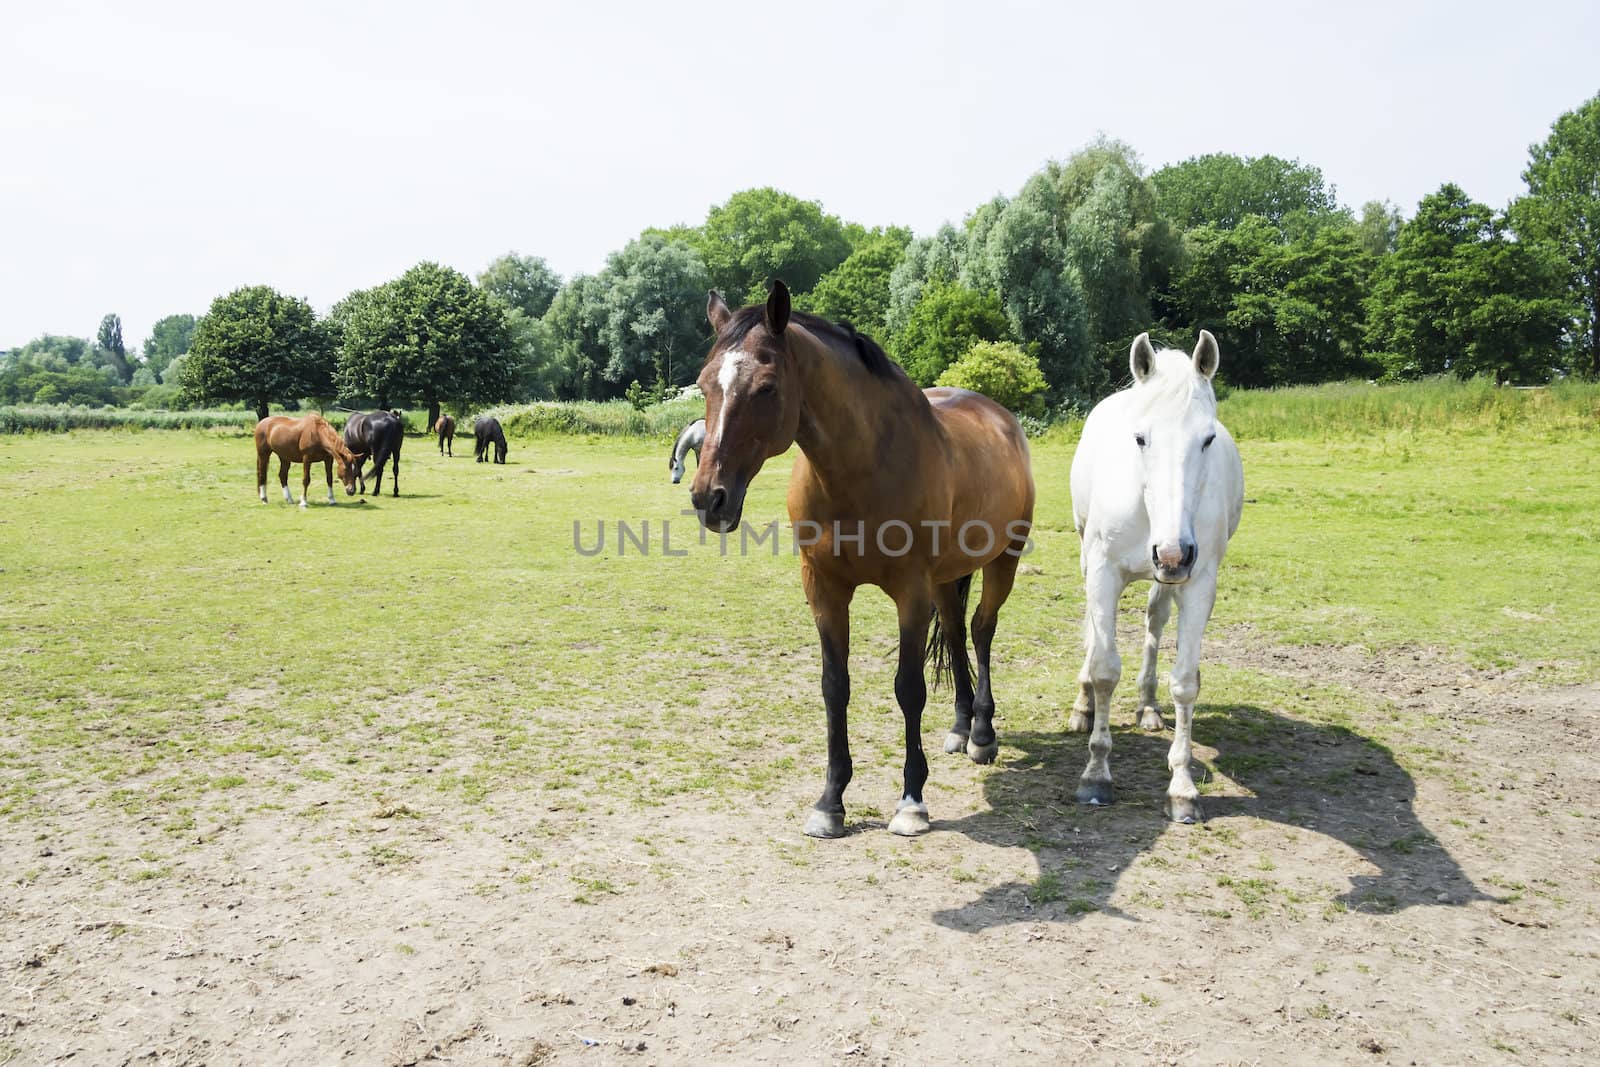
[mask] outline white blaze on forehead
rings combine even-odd
[[[722,396],[716,432],[717,443],[720,447],[723,430],[734,395],[734,388],[747,373],[749,364],[753,362],[743,349],[732,349],[723,354],[717,377]]]

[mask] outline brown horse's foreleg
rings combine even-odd
[[[822,693],[826,711],[828,768],[823,793],[804,825],[804,833],[812,837],[837,838],[844,834],[844,815],[843,794],[853,775],[847,729],[847,708],[850,692],[848,668],[849,636],[849,607],[854,589],[823,581],[803,562],[802,582],[815,618],[821,645],[822,669]]]
[[[977,682],[973,700],[972,730],[967,747],[968,756],[975,762],[983,764],[991,763],[997,757],[998,745],[993,723],[995,709],[990,678],[990,654],[1000,609],[1010,594],[1020,560],[1021,543],[1014,543],[1009,551],[1004,552],[984,567],[980,603],[971,620],[972,637],[977,663]]]
[[[899,656],[895,684],[895,693],[904,717],[905,739],[904,789],[895,814],[889,824],[889,831],[902,836],[917,836],[930,829],[928,810],[923,798],[923,789],[928,776],[928,764],[921,742],[921,724],[927,696],[924,659],[932,606],[932,593],[924,587],[903,593],[897,599],[900,636]]]
[[[324,460],[328,496],[328,505],[336,505],[336,499],[333,487],[333,460],[331,458]]]
[[[945,645],[943,654],[947,659],[953,684],[955,719],[944,745],[945,753],[963,752],[968,744],[971,728],[974,693],[968,652],[965,614],[972,576],[935,588],[934,599],[938,614],[940,635]]]
[[[280,467],[279,474],[280,484],[285,503],[292,503],[294,502],[289,486],[288,475],[291,464],[287,458],[280,457]]]
[[[308,496],[311,473],[311,460],[304,460],[302,463],[303,472],[302,489],[302,494],[298,505],[302,508],[308,507]]]

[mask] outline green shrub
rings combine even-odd
[[[1012,342],[977,342],[957,361],[939,375],[936,385],[962,388],[981,393],[1018,414],[1038,418],[1046,412],[1044,394],[1049,388],[1036,357]]]

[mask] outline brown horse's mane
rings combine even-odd
[[[848,323],[839,323],[805,312],[793,311],[789,320],[838,348],[854,352],[869,373],[877,377],[889,378],[900,377],[910,382],[903,369],[888,356],[877,342],[861,333]],[[736,310],[718,337],[719,347],[737,346],[755,326],[763,323],[765,310],[762,305],[752,305]]]

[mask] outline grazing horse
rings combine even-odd
[[[826,320],[792,311],[788,289],[776,281],[765,305],[731,311],[717,292],[709,295],[707,314],[717,335],[698,380],[706,398],[707,435],[690,496],[706,527],[725,533],[739,527],[747,489],[764,462],[799,444],[786,500],[800,555],[801,581],[820,636],[828,757],[824,790],[803,828],[812,837],[839,837],[845,832],[843,794],[853,774],[847,734],[849,609],[856,588],[874,584],[896,601],[900,651],[894,689],[905,723],[904,788],[888,830],[909,837],[931,828],[922,790],[929,773],[921,739],[928,659],[954,682],[955,721],[944,748],[986,764],[998,752],[989,672],[991,642],[1031,527],[1034,493],[1028,446],[1015,416],[984,396],[955,388],[918,389],[872,340]],[[976,690],[971,680],[963,615],[973,573],[983,570],[982,597],[971,623],[977,658]]]
[[[453,438],[455,433],[456,421],[453,417],[442,413],[435,425],[434,430],[438,436],[440,453],[453,458]]]
[[[312,462],[323,462],[326,470],[329,505],[336,504],[333,488],[333,464],[337,461],[341,478],[348,496],[356,493],[356,469],[365,457],[348,449],[332,426],[317,413],[310,413],[297,419],[286,416],[273,416],[260,420],[255,427],[254,440],[257,453],[257,472],[258,494],[261,502],[266,503],[266,478],[271,457],[275,454],[280,458],[280,482],[286,504],[294,501],[287,482],[290,464],[298,462],[304,465],[303,487],[299,507],[306,508]]]
[[[1113,795],[1109,762],[1111,697],[1121,673],[1115,630],[1118,600],[1130,581],[1154,579],[1148,598],[1142,664],[1138,677],[1139,727],[1158,731],[1163,726],[1156,699],[1156,658],[1162,632],[1175,603],[1179,612],[1176,656],[1170,680],[1175,719],[1166,812],[1173,821],[1192,824],[1201,817],[1198,794],[1189,770],[1193,711],[1200,685],[1199,662],[1201,638],[1214,604],[1219,567],[1243,511],[1243,473],[1237,447],[1217,417],[1212,381],[1220,355],[1214,336],[1202,330],[1192,357],[1178,350],[1154,351],[1147,333],[1134,340],[1129,357],[1135,385],[1097,404],[1086,421],[1071,469],[1071,491],[1086,589],[1085,659],[1069,731],[1091,731],[1089,760],[1076,792],[1078,801],[1096,805],[1110,803]]]
[[[693,451],[698,465],[706,431],[705,419],[697,419],[684,428],[676,440],[668,465],[672,475],[672,484],[679,484],[686,469],[685,458],[688,452]]]
[[[490,445],[494,446],[494,462],[500,464],[506,463],[507,443],[499,420],[491,416],[484,416],[475,419],[474,430],[477,462],[487,462]]]
[[[398,497],[398,472],[404,433],[403,423],[398,412],[381,410],[369,413],[350,413],[343,428],[343,438],[346,445],[353,452],[361,452],[371,456],[374,466],[373,496],[381,495],[381,483],[386,463],[392,458],[392,495]],[[366,493],[366,479],[362,471],[362,461],[356,464],[356,474],[362,495]]]

